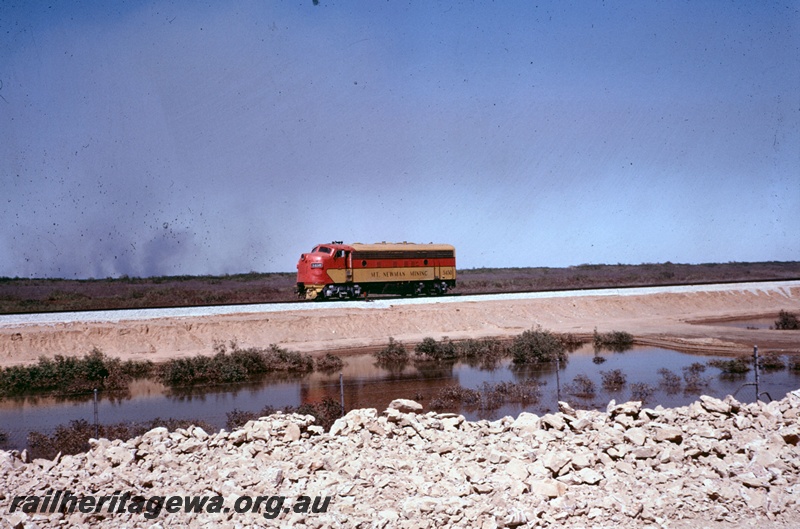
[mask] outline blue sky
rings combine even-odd
[[[351,242],[402,241],[451,243],[457,247],[460,267],[568,266],[586,263],[701,262],[797,260],[800,251],[800,2],[347,2],[321,1],[263,2],[1,2],[0,11],[0,276],[72,278],[293,271],[299,254],[318,243],[336,239]]]

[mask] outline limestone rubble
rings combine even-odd
[[[791,527],[800,525],[800,392],[792,392],[780,401],[746,404],[704,396],[688,407],[644,409],[639,402],[610,403],[606,412],[575,410],[563,402],[559,412],[540,417],[527,413],[494,421],[471,422],[456,414],[423,413],[418,404],[408,401],[395,403],[382,414],[373,409],[352,410],[326,433],[308,416],[278,414],[250,422],[237,431],[210,434],[197,427],[170,433],[162,427],[125,442],[97,439],[89,453],[29,462],[17,452],[0,452],[0,528],[11,527],[339,527],[464,528],[527,527]],[[8,513],[14,495],[45,495],[48,490],[70,490],[74,494],[112,495],[115,491],[154,495],[222,495],[227,507],[242,495],[332,496],[327,513],[286,513],[271,521],[256,513],[161,513],[151,521],[138,514],[42,514]]]

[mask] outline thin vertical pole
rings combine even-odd
[[[98,399],[97,401],[98,394],[98,390],[95,388],[93,391],[93,396],[94,418],[94,428],[95,432],[94,436],[96,439],[99,438],[99,431],[98,408]]]
[[[342,416],[344,416],[345,412],[345,408],[344,395],[343,378],[343,374],[344,373],[340,372],[340,402],[342,410]]]
[[[755,400],[758,401],[760,393],[759,390],[759,361],[758,346],[754,344],[754,351],[753,355],[754,361],[755,385],[755,389],[756,395]]]
[[[561,402],[560,391],[560,373],[559,375],[560,367],[560,360],[558,356],[556,356],[556,360],[557,368],[556,372],[557,386],[557,402]]]

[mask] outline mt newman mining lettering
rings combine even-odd
[[[417,271],[413,270],[411,271],[393,271],[373,272],[372,275],[373,277],[396,278],[405,278],[409,277],[416,278],[424,278],[429,276],[428,271]]]

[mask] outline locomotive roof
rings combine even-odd
[[[407,243],[378,243],[370,244],[354,243],[350,245],[353,250],[358,252],[361,251],[433,251],[437,250],[454,251],[454,246],[445,244],[423,244]]]

